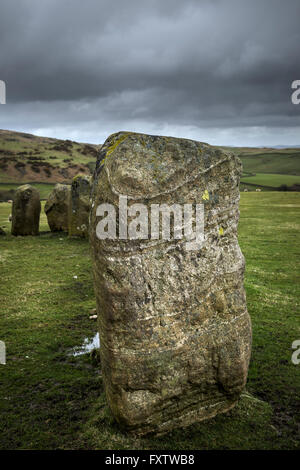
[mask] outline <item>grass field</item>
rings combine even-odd
[[[243,176],[241,179],[241,190],[255,191],[255,186],[261,187],[265,191],[271,190],[276,191],[280,186],[285,185],[290,187],[296,184],[300,184],[300,148],[273,149],[269,148],[257,148],[235,147],[224,147],[234,153],[241,159],[243,166]]]
[[[299,302],[299,260],[300,243],[299,236],[300,194],[293,192],[256,192],[241,194],[239,236],[240,244],[247,263],[245,282],[248,306],[253,326],[253,348],[247,390],[234,410],[207,422],[157,438],[138,439],[121,432],[106,407],[100,367],[94,355],[68,356],[68,350],[83,343],[85,337],[92,337],[96,331],[96,323],[89,319],[90,311],[95,307],[88,242],[69,238],[65,235],[49,233],[45,215],[41,219],[41,235],[37,237],[0,237],[0,339],[7,343],[7,365],[0,365],[0,449],[77,449],[81,448],[98,449],[300,449],[300,367],[291,362],[292,342],[300,337]],[[0,225],[9,231],[10,204],[2,203],[0,207]]]
[[[277,188],[283,185],[291,186],[295,184],[300,184],[300,176],[284,174],[275,174],[261,173],[257,173],[252,176],[243,176],[241,180],[243,184],[244,183],[249,183],[253,185],[269,187],[270,188]]]
[[[241,159],[243,164],[243,168],[246,173],[263,173],[272,174],[295,175],[300,175],[300,149],[271,150],[267,151],[258,151],[247,154],[247,150],[241,150],[238,154]]]

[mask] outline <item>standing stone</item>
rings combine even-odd
[[[251,346],[251,328],[243,285],[244,259],[238,244],[237,236],[239,193],[240,161],[232,154],[206,144],[184,139],[120,132],[109,137],[101,149],[94,174],[90,232],[93,261],[94,280],[100,333],[102,369],[108,403],[117,421],[126,429],[140,435],[151,433],[165,433],[177,427],[190,425],[231,409],[236,403],[246,383]],[[186,240],[138,239],[127,240],[99,239],[95,231],[103,217],[96,214],[97,207],[103,203],[113,204],[118,215],[119,194],[128,196],[128,208],[134,203],[145,204],[150,215],[150,204],[204,203],[204,244],[201,249],[187,251]],[[130,213],[129,224],[136,219]],[[118,236],[119,222],[118,216],[116,226]]]
[[[57,232],[61,231],[68,232],[68,211],[70,195],[70,186],[63,184],[56,184],[56,185],[50,194],[44,208],[45,214],[46,212],[49,227],[52,232]]]
[[[69,208],[68,226],[69,236],[88,237],[89,217],[90,205],[90,187],[91,177],[83,174],[79,174],[73,178],[71,188]]]
[[[12,226],[11,231],[12,235],[39,235],[39,222],[41,209],[40,196],[39,191],[35,188],[27,184],[18,188],[14,196],[12,208]]]

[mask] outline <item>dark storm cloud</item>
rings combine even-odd
[[[0,14],[0,78],[7,83],[6,126],[2,107],[0,117],[0,127],[18,126],[21,119],[25,119],[31,129],[45,129],[53,133],[55,129],[78,129],[88,127],[101,135],[119,128],[169,129],[171,133],[192,129],[252,127],[291,128],[299,127],[299,108],[290,104],[291,82],[300,78],[299,61],[300,30],[299,26],[300,0],[277,1],[263,0],[183,0],[138,1],[110,0],[43,0],[1,1]]]

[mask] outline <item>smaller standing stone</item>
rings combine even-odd
[[[49,227],[52,232],[57,232],[61,231],[66,232],[68,231],[68,212],[70,193],[70,186],[63,184],[56,184],[56,185],[50,194],[44,208],[48,221]]]
[[[86,238],[88,237],[89,219],[90,203],[90,199],[91,177],[83,174],[79,174],[73,178],[71,187],[69,209],[68,226],[69,236],[77,236]]]
[[[12,208],[12,226],[11,231],[12,235],[39,235],[39,225],[41,206],[40,199],[40,195],[37,189],[27,184],[19,187],[16,192],[14,198]]]

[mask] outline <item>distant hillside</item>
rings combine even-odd
[[[222,147],[232,151],[241,159],[243,166],[243,176],[241,180],[242,184],[241,189],[255,190],[255,186],[266,190],[300,190],[300,148],[281,148],[277,149],[271,148],[226,147]]]
[[[30,134],[21,133],[10,131],[0,130],[0,183],[25,183],[29,182],[44,183],[52,183],[63,182],[70,183],[73,176],[79,173],[89,174],[94,168],[97,156],[98,146],[89,144],[79,143],[69,140],[61,140],[57,139],[40,137]]]
[[[70,140],[62,140],[35,136],[35,135],[3,130],[0,130],[0,201],[12,199],[14,191],[20,184],[29,183],[33,184],[38,188],[43,199],[46,199],[54,184],[58,182],[70,183],[73,177],[79,173],[90,174],[95,166],[97,155],[101,145],[95,145],[75,142]],[[241,190],[247,189],[251,191],[260,188],[264,190],[300,190],[300,148],[277,148],[229,147],[222,147],[235,153],[241,160],[243,164],[243,176],[241,180]]]

